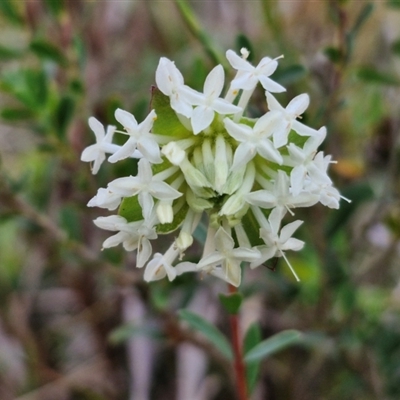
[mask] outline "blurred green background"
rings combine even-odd
[[[352,200],[351,205],[342,201],[340,211],[317,206],[295,212],[305,223],[297,236],[307,242],[303,251],[289,256],[302,281],[298,285],[281,261],[274,272],[264,267],[246,271],[241,290],[246,297],[241,314],[244,332],[250,325],[265,338],[284,329],[298,329],[305,333],[303,342],[263,361],[252,400],[399,399],[400,395],[400,64],[400,1],[235,0],[193,1],[0,0],[0,400],[52,400],[131,399],[223,400],[235,398],[225,361],[211,343],[178,322],[175,311],[185,307],[204,316],[229,335],[226,316],[219,303],[217,293],[227,291],[222,282],[189,274],[171,282],[142,283],[142,271],[134,268],[134,256],[118,248],[100,252],[102,241],[109,235],[94,226],[92,220],[108,211],[85,207],[91,197],[115,177],[132,174],[136,166],[132,160],[113,165],[105,163],[97,176],[91,176],[89,165],[80,161],[80,152],[95,140],[86,120],[93,115],[106,124],[115,124],[113,113],[118,106],[134,113],[139,122],[147,115],[155,71],[161,55],[175,61],[189,86],[201,90],[206,75],[217,62],[226,66],[225,50],[249,47],[254,64],[263,57],[284,55],[273,78],[288,88],[278,99],[284,105],[299,93],[308,92],[312,101],[303,121],[316,128],[326,124],[329,133],[322,149],[339,161],[331,167],[331,176],[342,194]],[[267,111],[263,92],[259,87],[249,112],[256,117]],[[156,250],[163,251],[172,238],[160,238]],[[198,256],[201,244],[196,244],[192,256]]]

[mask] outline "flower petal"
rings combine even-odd
[[[138,126],[138,124],[134,116],[130,113],[126,111],[119,108],[115,111],[115,117],[117,121],[121,123],[124,128],[128,131],[136,131]]]
[[[225,74],[222,65],[218,65],[213,68],[206,78],[204,85],[204,95],[208,98],[214,99],[218,98],[222,91],[224,84]]]
[[[210,125],[213,120],[215,114],[213,110],[209,107],[201,106],[197,106],[193,111],[191,122],[193,130],[193,132],[195,135],[210,126]]]
[[[253,72],[255,68],[248,62],[239,56],[232,50],[228,50],[226,53],[226,57],[233,68],[237,70],[241,70],[249,72]]]
[[[293,98],[289,103],[286,108],[286,111],[290,114],[295,117],[297,117],[303,114],[308,107],[310,102],[310,99],[308,94],[304,93]]]
[[[273,93],[278,93],[285,92],[286,90],[286,88],[269,78],[263,75],[259,75],[259,80],[265,90],[266,90]]]

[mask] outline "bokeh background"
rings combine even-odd
[[[92,220],[108,211],[85,207],[91,197],[115,177],[132,174],[136,167],[133,160],[112,165],[105,163],[97,176],[91,176],[89,165],[80,161],[80,152],[95,139],[86,122],[93,115],[106,124],[115,124],[113,113],[117,106],[133,112],[140,122],[147,114],[155,71],[160,55],[174,60],[190,86],[201,90],[205,76],[217,62],[227,67],[225,50],[249,47],[255,64],[266,55],[273,57],[285,54],[273,78],[288,88],[278,99],[284,104],[303,91],[309,93],[312,103],[303,118],[312,127],[328,126],[328,137],[322,148],[339,162],[331,167],[331,175],[342,194],[352,200],[351,204],[342,201],[340,211],[317,206],[296,212],[297,217],[306,221],[297,236],[308,243],[302,252],[288,255],[302,280],[297,284],[282,261],[272,269],[246,270],[241,290],[245,297],[241,315],[243,333],[250,327],[264,339],[284,329],[298,329],[304,333],[303,341],[263,361],[252,399],[334,400],[339,399],[388,400],[400,398],[400,71],[400,1],[322,0],[107,1],[93,0],[1,0],[0,9],[0,400],[159,400],[217,400],[234,399],[229,366],[213,343],[179,322],[176,311],[186,307],[216,324],[228,336],[227,317],[218,300],[218,293],[227,291],[223,282],[188,274],[171,283],[164,281],[144,285],[141,271],[134,268],[135,257],[119,248],[101,251],[101,243],[109,234],[93,226]],[[262,90],[256,93],[249,112],[256,118],[267,110]],[[157,251],[164,250],[172,238],[160,238]],[[198,255],[202,244],[196,244],[192,256]]]

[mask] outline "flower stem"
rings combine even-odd
[[[241,340],[240,333],[239,318],[237,314],[231,314],[230,316],[231,336],[232,346],[234,354],[234,366],[236,382],[238,400],[248,400],[247,393],[246,378],[246,374],[245,365],[243,359],[242,341]],[[238,289],[234,286],[229,284],[228,287],[230,294],[236,293]]]

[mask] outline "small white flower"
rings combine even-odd
[[[98,189],[97,195],[92,198],[88,203],[87,206],[92,207],[98,207],[105,208],[109,210],[115,210],[120,205],[122,196],[119,195],[114,193],[108,189],[103,188],[99,188],[101,189]]]
[[[277,61],[268,57],[263,58],[256,67],[252,66],[248,61],[239,56],[232,50],[227,50],[226,56],[232,67],[236,69],[239,73],[236,78],[232,81],[231,86],[234,89],[239,89],[250,90],[254,89],[258,82],[260,82],[264,88],[264,89],[274,93],[287,91],[284,87],[270,79],[269,76],[274,73],[278,65]]]
[[[287,147],[290,155],[285,157],[285,165],[292,166],[293,168],[290,175],[291,186],[293,195],[296,196],[303,190],[305,181],[307,176],[313,181],[318,184],[325,185],[330,185],[331,181],[326,172],[326,164],[319,159],[324,157],[322,151],[316,155],[317,149],[324,139],[326,135],[326,128],[322,127],[318,132],[318,135],[310,137],[306,142],[302,149],[291,142]]]
[[[318,202],[319,196],[305,192],[303,192],[295,196],[290,192],[289,177],[284,171],[278,169],[278,171],[274,184],[271,189],[264,190],[260,190],[250,193],[245,196],[246,201],[253,205],[268,209],[277,207],[282,210],[286,209],[293,215],[290,208],[297,207],[306,207],[311,206]]]
[[[115,118],[123,125],[126,130],[125,134],[129,135],[129,138],[122,147],[111,156],[108,161],[113,163],[131,156],[137,148],[143,156],[153,163],[157,164],[162,162],[160,155],[160,148],[154,137],[150,132],[151,129],[156,118],[156,114],[153,109],[144,121],[138,124],[134,116],[128,112],[120,109],[117,109],[115,113]]]
[[[206,79],[204,85],[204,93],[200,93],[186,86],[182,90],[187,101],[192,105],[196,106],[193,110],[191,121],[193,132],[196,136],[201,131],[210,126],[214,118],[215,112],[223,115],[226,114],[233,114],[241,111],[241,108],[232,104],[225,100],[219,97],[222,91],[224,84],[224,71],[222,65],[217,65],[209,74]]]
[[[153,197],[160,200],[173,200],[181,196],[182,194],[164,182],[154,179],[149,161],[143,158],[138,162],[138,173],[136,177],[131,176],[127,177],[119,178],[109,183],[108,187],[109,187],[111,191],[124,197],[129,197],[137,195],[139,203],[143,211],[143,215],[145,219],[148,219],[154,207],[154,201]]]
[[[166,275],[170,281],[173,281],[177,275],[177,271],[175,269],[172,264],[177,257],[179,253],[174,244],[167,250],[167,252],[163,255],[159,253],[155,253],[152,260],[147,264],[144,274],[144,280],[148,282],[158,280],[164,278]]]
[[[162,93],[170,97],[171,107],[178,113],[188,118],[192,117],[192,107],[182,95],[182,89],[184,85],[184,80],[182,75],[173,62],[163,56],[159,62],[156,72],[156,82],[157,86]]]
[[[286,257],[284,251],[291,250],[297,251],[302,249],[304,245],[304,242],[291,237],[296,230],[303,222],[299,220],[290,223],[282,228],[279,235],[279,230],[282,218],[284,214],[282,212],[279,208],[274,208],[271,213],[268,219],[268,222],[263,223],[260,229],[260,237],[265,241],[265,246],[258,246],[258,250],[262,253],[260,259],[250,264],[250,268],[254,268],[273,257],[278,257],[282,256],[285,260],[295,277],[298,282],[300,280]],[[255,208],[252,209],[257,212]]]
[[[234,242],[231,236],[230,236],[221,226],[215,234],[214,241],[216,250],[207,255],[201,259],[197,266],[197,268],[220,278],[237,287],[240,285],[241,275],[240,263],[244,261],[251,262],[256,262],[260,257],[259,250],[240,247],[238,248],[234,248]]]
[[[150,219],[151,222],[142,220],[128,223],[126,219],[120,216],[113,215],[106,217],[99,217],[93,222],[99,227],[106,230],[114,231],[118,231],[118,233],[108,238],[103,244],[103,248],[108,248],[116,246],[122,243],[125,250],[130,251],[137,250],[137,267],[139,268],[143,267],[146,262],[150,257],[152,252],[152,247],[149,239],[157,239],[157,234],[152,224],[154,218]]]
[[[234,123],[231,119],[227,118],[224,119],[225,128],[226,128],[230,136],[231,136],[240,143],[235,152],[234,158],[231,170],[234,170],[239,167],[245,165],[254,158],[257,153],[266,159],[282,165],[283,160],[281,155],[269,138],[272,134],[279,119],[279,113],[269,112],[257,120],[257,121],[252,129],[249,125]]]
[[[287,143],[288,136],[291,130],[292,129],[302,136],[312,136],[318,134],[318,131],[303,124],[296,119],[308,108],[309,102],[309,96],[305,93],[295,97],[289,103],[286,108],[282,107],[272,94],[266,91],[266,95],[268,106],[271,111],[276,111],[280,112],[282,117],[280,126],[275,131],[273,135],[273,141],[276,148],[279,148]]]
[[[103,125],[94,117],[90,117],[88,121],[90,127],[94,133],[96,138],[96,144],[91,145],[84,149],[81,156],[81,161],[88,162],[94,161],[92,169],[92,174],[97,174],[98,171],[101,165],[106,158],[106,153],[114,153],[116,149],[119,149],[119,147],[111,143],[116,128],[113,126],[108,126],[107,129],[107,133],[106,133]]]

